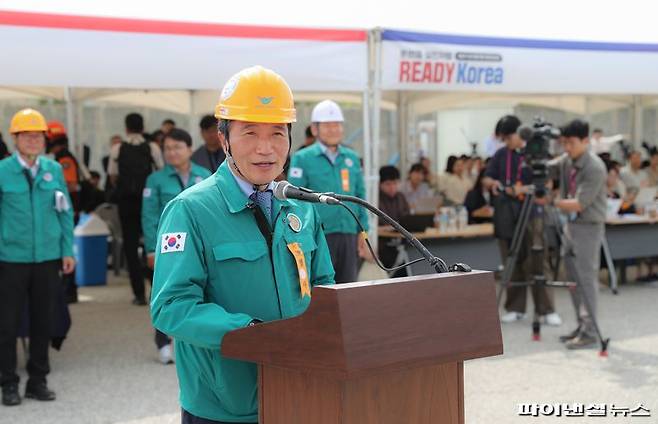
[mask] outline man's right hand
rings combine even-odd
[[[149,269],[153,270],[154,268],[155,254],[153,253],[151,253],[147,255],[147,265]]]

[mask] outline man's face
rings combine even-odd
[[[641,155],[639,152],[635,152],[633,153],[632,153],[629,159],[629,162],[632,168],[638,170],[636,169],[640,169],[642,162]]]
[[[43,132],[33,131],[23,132],[14,135],[16,147],[19,153],[24,156],[33,157],[42,153],[45,148],[45,136]]]
[[[603,133],[598,131],[594,131],[591,136],[592,139],[597,140],[598,140],[602,137]]]
[[[508,148],[514,150],[523,147],[523,141],[519,135],[518,133],[514,133],[506,136],[505,135],[503,140]]]
[[[170,123],[163,123],[161,127],[161,130],[165,135],[169,133],[174,127],[174,125]]]
[[[192,154],[192,150],[185,142],[173,139],[169,137],[165,137],[164,142],[164,157],[166,162],[170,165],[177,168],[178,167],[185,166],[190,160]]]
[[[424,175],[422,171],[413,171],[415,172],[410,172],[409,176],[409,180],[410,180],[412,184],[417,185],[423,182],[424,178]]]
[[[229,130],[229,141],[233,158],[237,166],[245,179],[252,184],[260,185],[267,184],[272,181],[282,172],[289,150],[289,143],[288,128],[286,124],[253,123],[249,122],[232,121]],[[229,150],[223,137],[220,135],[225,151]]]
[[[221,148],[219,135],[216,127],[212,127],[201,130],[201,135],[204,141],[206,148],[211,151],[215,151]]]
[[[399,188],[399,180],[395,179],[397,180],[391,180],[385,181],[380,183],[380,188],[383,193],[390,197],[394,197],[398,192]]]
[[[342,142],[344,133],[344,128],[342,122],[322,122],[312,124],[312,129],[313,135],[321,141],[326,145],[331,146],[337,146]]]
[[[122,142],[122,138],[120,136],[116,135],[117,136],[113,136],[110,141],[112,147],[113,146],[117,144],[119,144]]]
[[[565,137],[564,145],[564,149],[571,159],[577,159],[588,150],[589,143],[587,138],[583,139],[577,137],[571,136],[573,137]]]

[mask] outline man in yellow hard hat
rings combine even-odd
[[[291,125],[295,120],[295,109],[291,90],[281,76],[270,70],[258,66],[242,70],[228,81],[222,91],[215,115],[219,120],[219,135],[227,158],[214,175],[186,190],[168,203],[161,218],[156,253],[151,310],[154,326],[175,340],[176,364],[179,380],[183,423],[254,423],[258,420],[257,371],[256,364],[225,358],[221,353],[222,338],[227,332],[257,323],[293,317],[302,313],[309,306],[312,286],[333,283],[334,273],[329,252],[318,215],[312,205],[292,200],[278,200],[272,196],[273,181],[282,171],[291,147]]]
[[[26,397],[44,401],[55,400],[55,394],[47,386],[46,377],[49,372],[48,348],[56,296],[61,289],[61,273],[68,274],[73,272],[75,265],[72,246],[73,232],[73,212],[61,166],[56,162],[42,156],[45,146],[46,121],[39,112],[31,109],[23,109],[12,118],[10,130],[18,152],[0,162],[0,384],[2,388],[3,404],[9,406],[21,404],[18,388],[16,342],[26,300],[29,306],[29,357],[27,368],[29,376],[25,392]]]

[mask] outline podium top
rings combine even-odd
[[[469,273],[449,273],[313,287],[311,304],[305,313],[295,318],[270,322],[230,332],[223,338],[222,351],[224,356],[267,365],[328,374],[341,379],[395,369],[410,368],[503,354],[503,347],[492,272],[474,271]]]

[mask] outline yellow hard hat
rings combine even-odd
[[[28,108],[20,111],[14,115],[11,121],[9,133],[13,134],[31,131],[41,131],[45,132],[49,130],[44,116],[39,112],[33,109]]]
[[[296,121],[296,112],[292,93],[290,88],[284,79],[273,71],[260,66],[254,66],[242,70],[229,79],[222,90],[219,101],[215,109],[215,117],[221,119],[263,123],[291,123]]]

